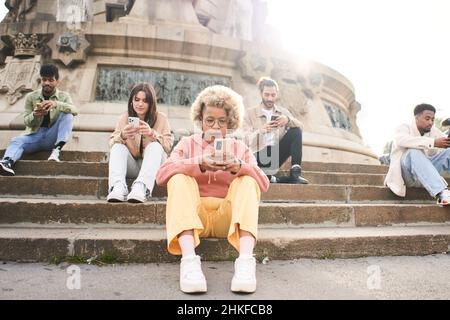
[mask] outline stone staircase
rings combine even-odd
[[[13,177],[0,177],[0,260],[25,262],[34,261],[58,262],[63,260],[113,262],[170,262],[179,260],[167,253],[164,227],[166,189],[156,188],[154,192],[155,200],[144,204],[110,204],[106,203],[108,166],[106,154],[102,153],[63,152],[63,163],[50,163],[46,161],[47,153],[38,154],[19,162],[15,168],[17,176]],[[448,252],[450,241],[450,208],[439,208],[424,189],[410,189],[405,200],[398,198],[382,185],[387,168],[382,166],[375,166],[323,163],[304,163],[304,176],[311,181],[311,185],[272,185],[268,193],[263,194],[263,202],[260,208],[260,233],[256,253],[258,259],[337,258],[351,258],[369,256],[402,255],[424,255]],[[203,239],[198,252],[206,260],[229,260],[237,256],[225,239]]]

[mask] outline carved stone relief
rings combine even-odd
[[[8,22],[22,22],[26,20],[26,16],[33,8],[37,2],[37,0],[6,0],[5,5],[8,9],[9,10],[8,14],[5,19]]]
[[[353,126],[348,115],[343,111],[340,107],[332,105],[328,102],[324,102],[325,108],[326,109],[331,121],[333,127],[342,129],[351,132],[353,132]]]
[[[9,38],[10,42],[14,48],[14,57],[29,56],[34,56],[40,53],[40,42],[39,38],[37,34],[32,34],[26,35],[22,33],[19,33],[15,35],[10,35]]]
[[[272,63],[268,58],[256,53],[247,53],[245,52],[239,60],[238,65],[240,72],[242,78],[250,82],[255,84],[262,76],[266,76],[271,73],[271,69],[273,68]]]
[[[38,86],[39,72],[41,64],[41,57],[40,55],[27,59],[20,59],[12,57],[7,57],[6,61],[6,65],[4,69],[0,71],[0,92],[4,93],[6,92],[8,103],[11,105],[15,104],[23,95],[25,93],[35,90]]]
[[[75,63],[80,62],[85,62],[87,58],[87,52],[90,46],[90,44],[86,39],[83,32],[80,29],[79,31],[69,32],[64,32],[61,34],[55,34],[51,41],[49,41],[48,45],[52,51],[51,57],[53,60],[60,61],[67,66],[71,66]]]
[[[230,79],[223,77],[169,71],[149,70],[141,70],[122,68],[114,68],[100,67],[98,73],[96,91],[96,101],[108,101],[112,102],[127,101],[131,90],[134,85],[138,83],[149,82],[154,86],[158,103],[173,105],[190,106],[193,102],[198,94],[205,88],[212,85],[219,85],[230,86]]]

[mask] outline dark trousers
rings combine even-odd
[[[263,169],[266,173],[271,175],[276,173],[282,165],[286,162],[289,157],[292,157],[291,162],[291,166],[297,165],[301,166],[302,158],[302,132],[300,128],[290,128],[277,145],[272,146],[268,146],[255,154],[259,167]]]

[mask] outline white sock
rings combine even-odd
[[[239,257],[242,258],[246,258],[253,257],[253,250],[255,245],[255,241],[254,237],[250,236],[242,236],[244,237],[240,237],[240,253]]]
[[[194,236],[192,235],[183,235],[178,238],[178,242],[179,242],[182,253],[182,258],[184,258],[191,257],[196,255],[195,250],[195,245]]]

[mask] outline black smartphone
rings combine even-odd
[[[275,115],[272,115],[271,120],[271,121],[275,121],[278,120],[279,116]]]

